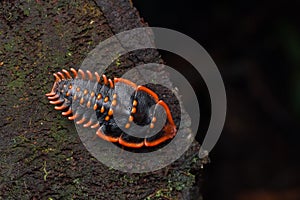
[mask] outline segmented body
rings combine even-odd
[[[50,93],[46,94],[51,104],[56,104],[55,109],[63,111],[61,115],[68,116],[68,119],[73,120],[78,124],[83,124],[83,126],[97,129],[96,134],[101,138],[107,141],[117,143],[123,146],[131,148],[151,147],[156,146],[167,141],[175,136],[177,131],[169,107],[164,101],[159,99],[157,94],[145,86],[139,86],[129,80],[120,78],[109,79],[104,75],[100,76],[96,71],[93,75],[90,71],[75,70],[71,67],[72,76],[66,69],[53,74],[56,79]],[[162,114],[158,107],[163,108],[167,118],[164,122],[163,129],[159,131],[156,135],[151,135],[148,137],[137,137],[127,134],[127,130],[135,124],[148,129],[137,129],[145,133],[140,135],[147,136],[149,130],[154,129],[159,120],[158,119]],[[125,87],[121,90],[115,90],[115,84],[120,84]],[[118,112],[119,119],[117,124],[115,117]],[[125,94],[133,90],[133,94]],[[154,104],[154,109],[150,109]]]

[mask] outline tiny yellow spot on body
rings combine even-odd
[[[136,113],[136,108],[134,106],[131,111],[131,113],[134,113],[132,114]]]
[[[113,99],[116,99],[117,98],[117,94],[113,94]]]
[[[103,113],[104,113],[105,109],[104,106],[102,106],[100,112]]]
[[[111,118],[108,116],[106,116],[105,119],[107,121]]]
[[[116,106],[117,105],[117,101],[115,100],[113,100],[111,105],[114,106]]]
[[[80,92],[80,87],[77,87],[76,90],[78,92]]]
[[[130,128],[130,123],[127,123],[125,126],[126,129]]]
[[[84,102],[84,100],[83,96],[80,100],[80,101],[81,106]]]
[[[95,92],[92,91],[90,96],[93,97],[95,96]]]
[[[129,117],[128,121],[131,122],[133,121],[133,116],[129,116]]]
[[[111,108],[108,112],[109,117],[110,116],[113,115],[113,110]]]
[[[97,100],[100,100],[102,97],[103,96],[99,93],[97,96]]]
[[[150,125],[151,130],[152,129],[154,128],[154,124],[152,122]]]
[[[87,108],[90,108],[91,104],[91,102],[89,100],[87,103]]]
[[[137,102],[138,104],[137,100],[134,100],[133,102],[133,106],[137,106]]]
[[[93,109],[96,110],[97,110],[98,105],[96,104],[94,104]]]
[[[153,117],[152,120],[153,123],[155,123],[157,119],[155,118],[157,117]]]
[[[104,101],[105,103],[108,102],[109,98],[107,97],[105,97]]]
[[[83,93],[85,95],[89,94],[88,93],[88,90],[86,88]]]

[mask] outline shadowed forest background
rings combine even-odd
[[[211,163],[206,168],[203,192],[205,199],[239,199],[243,200],[252,199],[300,199],[299,146],[300,90],[300,29],[298,5],[286,1],[277,3],[273,1],[264,1],[256,4],[251,1],[236,1],[229,3],[218,1],[160,1],[156,0],[148,1],[136,1],[132,1],[146,22],[151,26],[170,28],[181,32],[191,37],[200,43],[209,53],[219,68],[223,77],[226,89],[228,101],[228,108],[226,124],[220,139],[210,155]],[[177,56],[162,52],[163,57],[167,64],[173,64],[180,68]],[[207,121],[208,117],[201,112],[202,120]],[[197,88],[197,80],[191,79],[192,84]],[[204,113],[207,108],[200,107]]]

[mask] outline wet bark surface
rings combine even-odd
[[[166,199],[200,199],[198,184],[201,179],[200,161],[197,156],[198,146],[196,142],[179,160],[167,167],[158,171],[140,174],[133,174],[125,173],[109,168],[91,156],[82,143],[72,122],[61,116],[59,112],[55,111],[46,98],[45,93],[49,92],[53,83],[52,73],[73,67],[77,69],[90,51],[100,42],[121,31],[145,25],[140,19],[136,10],[126,1],[49,1],[2,1],[0,5],[0,90],[1,95],[0,102],[1,112],[0,129],[0,199]],[[113,62],[107,72],[108,76],[120,76],[129,69],[139,64],[151,61],[158,63],[162,62],[158,53],[153,50],[144,52],[134,52]]]

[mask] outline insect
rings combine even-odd
[[[68,120],[75,120],[75,124],[81,124],[85,127],[96,129],[96,135],[109,142],[117,143],[125,147],[131,148],[154,147],[172,139],[176,135],[177,130],[173,120],[172,115],[168,106],[164,101],[159,99],[157,94],[152,90],[145,86],[137,85],[129,80],[121,78],[108,79],[104,74],[100,76],[97,72],[93,73],[88,70],[84,71],[80,69],[78,71],[71,67],[70,72],[64,69],[60,72],[54,73],[55,80],[51,92],[46,94],[51,104],[56,105],[55,109],[61,111],[63,116],[68,116]],[[137,125],[143,128],[137,130],[144,133],[136,133],[145,136],[149,135],[149,131],[156,127],[163,110],[166,117],[163,123],[163,127],[157,134],[146,137],[138,137],[128,134],[126,130],[129,130],[131,126]],[[116,90],[116,84],[125,87],[121,90]],[[117,124],[116,115],[120,118]]]

